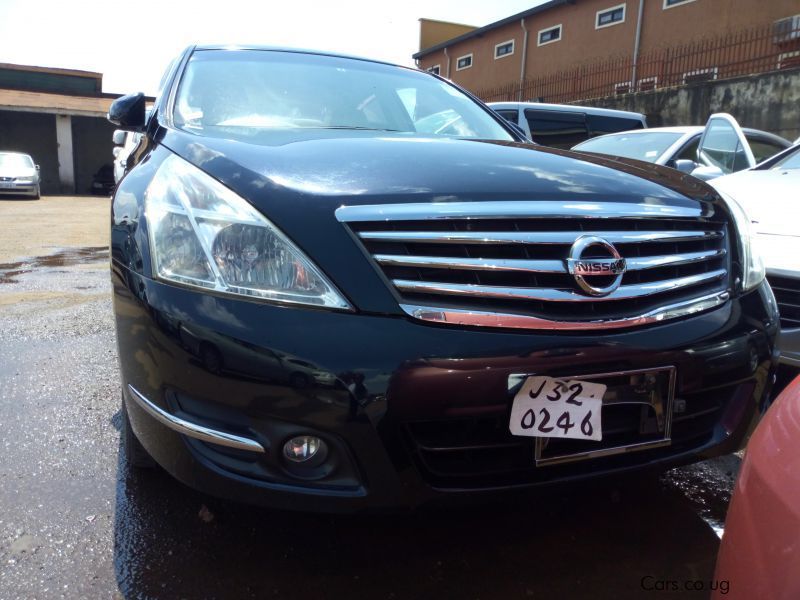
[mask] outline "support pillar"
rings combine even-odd
[[[71,116],[67,115],[56,115],[56,127],[57,155],[59,167],[59,178],[61,193],[75,194],[75,180],[73,151],[72,128]]]

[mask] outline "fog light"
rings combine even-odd
[[[314,457],[324,446],[324,442],[319,438],[315,436],[297,436],[289,440],[285,443],[283,448],[285,457],[290,461],[296,463],[302,463],[307,461]]]

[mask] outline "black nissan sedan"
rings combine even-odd
[[[125,453],[134,466],[159,465],[187,485],[223,497],[287,509],[333,511],[410,508],[650,467],[658,469],[740,449],[767,403],[776,363],[777,308],[750,239],[749,222],[737,204],[694,178],[660,166],[535,146],[472,95],[436,75],[374,61],[285,48],[191,46],[171,64],[149,117],[141,93],[115,100],[108,117],[120,128],[144,134],[113,197],[111,231],[113,296],[122,380]]]

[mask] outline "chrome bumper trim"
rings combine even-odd
[[[402,310],[411,317],[425,321],[457,325],[546,330],[574,331],[616,329],[657,323],[682,316],[686,316],[708,310],[724,304],[730,296],[727,291],[656,309],[642,315],[617,319],[590,321],[561,321],[526,315],[476,311],[400,304]]]
[[[388,231],[357,231],[358,238],[368,241],[436,244],[477,244],[484,245],[507,244],[514,245],[537,244],[572,244],[586,232],[577,230],[571,231],[436,231],[390,230]],[[661,241],[682,242],[713,240],[724,237],[724,231],[691,230],[673,231],[669,230],[655,231],[598,231],[594,232],[610,243],[644,243]]]
[[[586,200],[562,201],[501,201],[402,203],[394,204],[341,206],[335,212],[336,219],[342,222],[431,220],[454,219],[498,219],[541,218],[642,218],[653,217],[694,218],[711,216],[713,209],[712,205],[693,202],[684,206],[668,205],[659,199],[645,200],[639,203],[625,202],[594,202]]]
[[[232,448],[260,453],[266,452],[263,446],[257,441],[232,434],[212,429],[184,420],[165,411],[154,404],[132,386],[128,384],[131,397],[145,412],[167,427],[181,434],[206,442]]]

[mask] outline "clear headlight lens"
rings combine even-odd
[[[272,301],[349,310],[349,304],[313,263],[270,222],[242,198],[191,164],[173,154],[163,162],[145,192],[145,207],[155,274],[161,279],[220,292],[267,299]]]
[[[34,180],[30,177],[18,177],[14,179],[16,183],[28,184],[32,184]]]
[[[747,291],[757,286],[764,280],[766,272],[762,257],[758,251],[756,238],[751,221],[746,212],[736,200],[723,192],[716,190],[727,204],[734,220],[738,235],[741,250],[742,262],[742,290]]]

